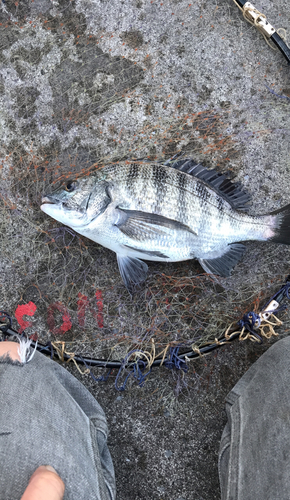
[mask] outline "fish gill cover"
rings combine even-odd
[[[131,297],[122,282],[114,253],[77,234],[40,212],[41,196],[58,185],[60,181],[86,175],[106,164],[138,158],[163,162],[181,152],[240,181],[252,195],[251,214],[265,213],[289,203],[289,106],[287,100],[280,100],[267,90],[289,94],[289,73],[281,56],[271,52],[255,32],[248,33],[241,16],[228,1],[214,5],[209,2],[152,2],[130,1],[114,3],[75,1],[50,2],[45,0],[13,2],[9,0],[1,3],[0,28],[0,75],[1,179],[0,190],[1,270],[0,305],[14,316],[14,327],[45,342],[49,340],[65,341],[71,351],[105,359],[121,359],[133,348],[148,350],[154,338],[157,355],[167,347],[183,344],[199,346],[220,336],[228,325],[250,310],[258,310],[265,299],[275,291],[289,272],[289,249],[280,245],[249,243],[245,255],[229,278],[218,278],[205,274],[196,260],[171,264],[149,263],[148,279]],[[240,37],[241,52],[232,50],[231,40]],[[287,330],[287,317],[284,317],[284,334]],[[259,46],[255,52],[252,40]]]

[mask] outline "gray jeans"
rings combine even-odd
[[[84,386],[58,364],[37,353],[28,364],[13,363],[0,357],[0,500],[16,500],[21,497],[34,470],[40,465],[52,464],[66,484],[65,500],[111,500],[115,498],[115,484],[113,466],[106,442],[107,428],[105,416],[100,406]],[[227,396],[226,403],[228,422],[223,433],[220,447],[219,466],[222,500],[290,500],[290,336],[272,346],[246,373]]]
[[[222,500],[290,500],[290,336],[279,341],[260,357],[239,381],[226,398],[226,407],[228,422],[223,433],[220,447],[219,464],[219,470],[222,495]]]
[[[36,352],[32,360],[28,363],[12,362],[6,358],[0,358],[0,500],[18,500],[24,492],[30,477],[39,465],[50,465],[54,467],[64,482],[66,487],[64,500],[115,500],[115,484],[113,464],[107,446],[107,424],[103,410],[94,398],[79,381],[57,363]]]

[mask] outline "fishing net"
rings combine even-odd
[[[196,101],[191,103],[193,72],[191,67],[177,66],[179,86],[167,81],[161,48],[170,35],[163,33],[148,53],[142,32],[132,27],[125,30],[112,24],[111,29],[94,26],[83,2],[3,2],[0,26],[1,63],[0,90],[1,155],[0,216],[1,246],[1,308],[11,312],[14,328],[42,341],[64,341],[69,351],[103,359],[122,359],[134,348],[145,351],[152,348],[153,338],[157,355],[163,355],[168,346],[201,346],[220,337],[230,324],[252,310],[258,311],[265,300],[281,286],[288,273],[289,250],[281,246],[266,244],[248,244],[245,256],[229,279],[206,275],[196,261],[171,264],[149,263],[148,279],[131,297],[122,282],[114,254],[47,217],[40,210],[41,197],[63,180],[85,175],[105,164],[139,158],[161,162],[181,152],[206,166],[215,168],[245,182],[252,194],[257,193],[240,162],[246,146],[256,152],[270,140],[272,150],[280,154],[280,129],[276,126],[267,127],[260,116],[271,116],[272,101],[266,99],[261,110],[253,105],[252,111],[223,99],[215,106],[205,106],[209,92],[206,84],[195,87]],[[179,30],[198,28],[199,37],[206,39],[209,27],[208,22],[213,11],[207,12],[201,1],[192,5],[181,1],[178,10]],[[258,114],[262,121],[248,129],[246,120],[250,112]],[[230,16],[228,7],[214,11],[221,24]],[[182,57],[185,50],[186,34],[177,49]],[[278,101],[282,115],[287,115],[286,102]],[[284,332],[288,331],[288,316],[284,313]],[[255,205],[263,206],[260,197]],[[131,11],[138,10],[138,1]],[[233,20],[233,26],[243,22]]]

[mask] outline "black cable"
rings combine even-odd
[[[247,1],[248,0],[236,0],[237,4],[239,4],[239,5],[242,9],[243,7]]]
[[[110,361],[85,357],[86,356],[75,355],[72,359],[71,355],[65,353],[61,353],[65,362],[66,361],[73,359],[78,363],[84,365],[89,365],[90,367],[119,368],[123,365],[123,361],[114,360]],[[205,355],[222,346],[236,339],[240,335],[238,333],[229,339],[223,336],[219,339],[217,343],[206,345],[200,348],[197,352],[193,351],[186,352],[179,354],[179,358],[183,359],[187,358],[192,359],[200,357],[200,355]],[[34,348],[40,352],[49,356],[58,354],[49,341],[46,345],[39,342],[31,341],[31,347]],[[21,338],[21,335],[11,328],[5,328],[5,331],[1,325],[0,330],[4,335],[9,337],[11,336]],[[152,366],[160,366],[164,357],[154,359]],[[127,366],[135,364],[129,362]]]
[[[270,38],[277,47],[281,52],[289,63],[290,63],[290,50],[289,48],[277,32],[275,32]]]

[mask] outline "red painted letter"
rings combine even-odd
[[[84,328],[85,324],[85,314],[87,307],[93,316],[97,323],[99,328],[103,328],[103,307],[102,292],[99,290],[97,290],[95,295],[96,297],[96,301],[98,310],[98,314],[90,304],[88,297],[84,295],[80,292],[78,295],[77,308],[77,313],[79,325]]]
[[[85,311],[87,307],[88,305],[89,307],[89,302],[88,297],[79,292],[78,296],[77,307],[77,312],[78,322],[81,327],[84,327],[85,325]]]
[[[34,315],[37,308],[37,307],[34,303],[30,301],[29,303],[21,305],[18,305],[16,310],[15,312],[15,316],[20,326],[20,328],[17,332],[21,334],[24,330],[26,328],[32,326],[32,322],[24,320],[23,317],[25,315],[32,316]]]
[[[48,316],[47,317],[47,321],[50,331],[55,335],[63,334],[67,331],[72,327],[71,319],[69,313],[64,305],[60,302],[55,302],[49,306],[47,312]],[[57,310],[62,314],[62,318],[63,322],[61,326],[57,328],[55,326],[54,311]]]

